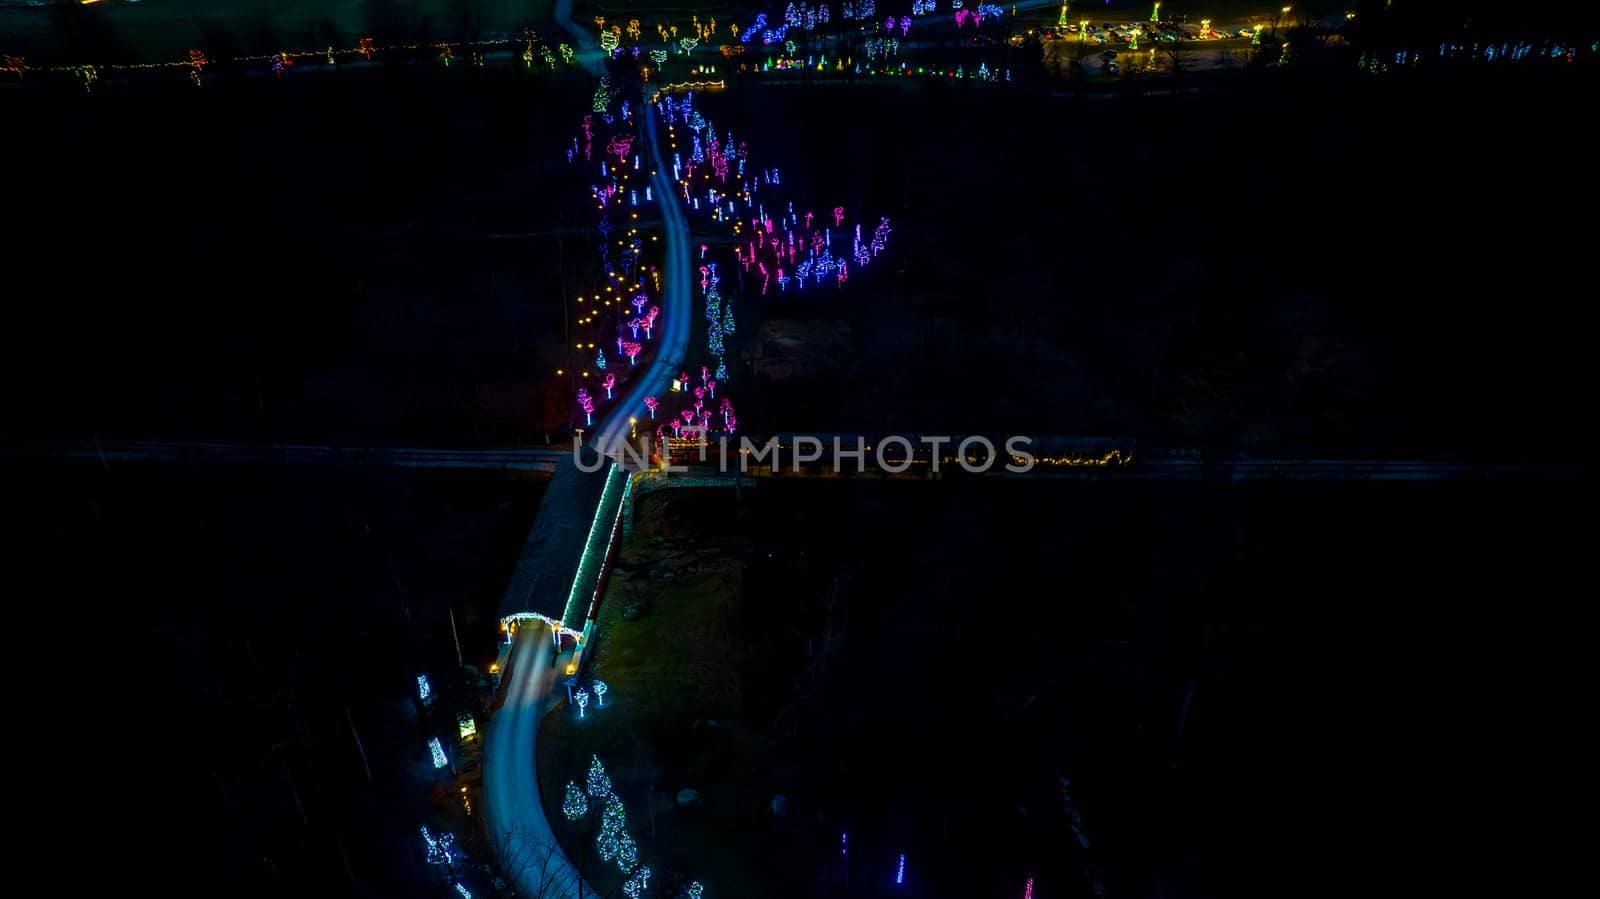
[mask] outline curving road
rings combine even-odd
[[[504,871],[515,881],[519,894],[530,899],[569,899],[580,894],[578,872],[560,849],[542,807],[536,765],[536,739],[543,716],[554,704],[558,669],[550,663],[553,646],[541,627],[522,628],[509,658],[505,675],[507,685],[504,702],[494,715],[487,735],[484,757],[484,790],[486,817],[492,845]],[[592,888],[584,887],[581,894],[596,895]]]
[[[657,117],[653,108],[647,104],[642,108],[643,132],[647,138],[654,170],[650,181],[662,215],[665,248],[661,305],[664,325],[658,334],[653,359],[643,374],[633,377],[617,404],[607,411],[593,432],[595,447],[614,448],[629,437],[629,417],[637,417],[648,422],[648,411],[643,404],[643,397],[651,395],[660,396],[667,391],[674,376],[681,372],[691,333],[692,315],[690,236],[682,204],[676,201],[677,187],[670,179],[657,134]]]
[[[540,799],[536,745],[541,718],[556,704],[555,690],[566,659],[551,660],[553,645],[542,636],[543,628],[525,628],[507,662],[505,700],[492,719],[486,741],[484,763],[484,794],[487,824],[493,846],[523,896],[539,899],[567,899],[580,895],[597,895],[558,847]],[[615,446],[630,435],[629,417],[647,418],[642,398],[663,393],[681,368],[691,334],[690,238],[686,219],[658,145],[655,111],[647,104],[638,105],[654,168],[652,184],[662,216],[665,248],[663,263],[662,328],[657,334],[652,363],[632,379],[616,404],[606,411],[593,432],[592,445]],[[558,0],[555,13],[558,23],[572,34],[579,62],[594,75],[604,74],[604,54],[589,35],[570,20],[572,0]]]

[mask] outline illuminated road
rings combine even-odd
[[[615,447],[630,436],[629,417],[638,417],[644,425],[650,420],[642,398],[651,395],[661,396],[670,389],[670,381],[681,371],[691,332],[692,315],[690,237],[681,202],[677,201],[677,186],[671,180],[657,133],[656,115],[651,107],[645,105],[642,116],[644,133],[648,140],[654,171],[651,184],[662,215],[665,249],[663,264],[663,292],[661,302],[663,326],[654,349],[655,356],[645,372],[632,378],[620,399],[596,425],[592,446]]]
[[[579,873],[560,850],[543,811],[537,776],[536,740],[540,723],[555,701],[551,694],[557,684],[558,669],[551,665],[552,644],[543,627],[522,628],[507,665],[504,702],[493,716],[485,745],[484,766],[484,797],[488,827],[492,842],[503,868],[516,882],[520,895],[542,899],[567,899],[578,894]],[[585,888],[583,894],[594,895],[593,889]]]
[[[557,668],[551,665],[552,644],[539,635],[543,628],[529,627],[517,641],[507,665],[504,701],[492,718],[485,750],[484,791],[488,830],[502,865],[516,882],[521,895],[543,899],[567,899],[580,892],[581,875],[559,849],[541,801],[537,771],[536,744],[540,722],[557,701],[551,692],[558,686]],[[631,416],[649,420],[642,398],[663,393],[681,368],[691,333],[690,253],[687,221],[663,160],[653,108],[640,104],[639,108],[654,170],[651,184],[662,214],[664,238],[662,313],[664,323],[656,339],[653,359],[646,370],[629,379],[626,390],[595,426],[591,443],[614,445],[629,436]],[[556,20],[572,34],[580,62],[593,74],[602,75],[604,56],[592,38],[571,21],[571,0],[558,0]],[[595,895],[593,889],[584,884],[581,893]]]

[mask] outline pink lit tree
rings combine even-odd
[[[643,402],[648,410],[652,420],[656,419],[656,411],[659,405],[657,398],[653,396],[648,396],[644,398]]]
[[[642,349],[641,344],[631,341],[624,341],[622,344],[622,352],[630,358],[630,364],[636,364],[636,357]]]
[[[592,426],[592,414],[594,410],[594,401],[586,388],[579,388],[576,397],[579,406],[584,412],[586,416],[586,426]]]
[[[616,378],[614,373],[607,373],[602,381],[602,385],[606,391],[608,400],[612,398],[612,392],[616,382]]]

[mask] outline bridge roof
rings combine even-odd
[[[500,604],[500,618],[536,616],[579,630],[582,621],[565,621],[568,603],[594,531],[603,530],[602,543],[610,538],[609,518],[602,529],[595,526],[613,467],[588,447],[582,447],[585,467],[596,467],[597,471],[583,472],[569,455],[558,462]],[[581,616],[587,608],[587,594],[576,615]]]

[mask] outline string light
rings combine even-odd
[[[647,887],[651,871],[650,866],[642,866],[623,884],[623,892],[631,899],[637,899]]]
[[[612,790],[611,781],[600,759],[595,755],[592,760],[586,781],[585,790],[589,797],[597,799],[610,795]],[[620,811],[620,801],[618,805]]]
[[[472,899],[472,894],[463,884],[458,881],[455,884],[455,889],[461,898],[462,899]]]
[[[574,782],[569,781],[566,787],[562,807],[563,815],[569,820],[576,820],[586,815],[589,809],[589,804],[583,790]]]
[[[428,742],[428,746],[431,754],[433,765],[436,769],[445,767],[448,763],[448,759],[442,746],[441,741],[436,737],[432,737]]]
[[[419,700],[425,705],[430,704],[432,697],[431,684],[426,674],[419,674],[417,677]]]
[[[900,853],[899,858],[898,865],[895,877],[895,883],[898,887],[904,885],[906,862],[905,853]]]
[[[443,832],[436,836],[430,832],[428,827],[424,826],[419,828],[427,846],[426,861],[430,864],[448,864],[451,860],[455,839],[453,833]]]

